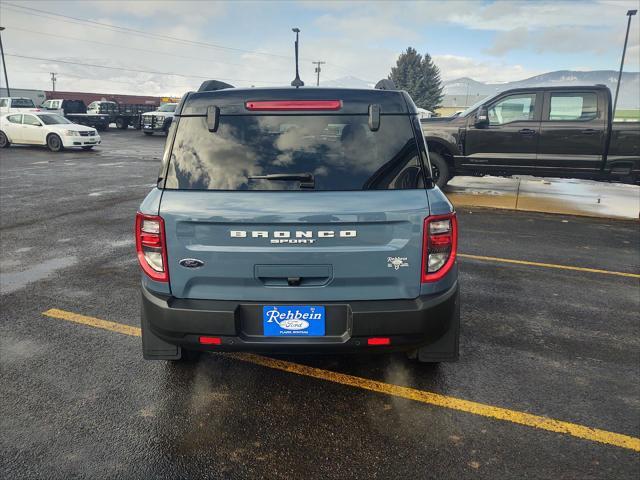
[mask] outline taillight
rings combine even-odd
[[[256,111],[302,111],[325,110],[339,110],[343,103],[339,100],[281,100],[279,101],[248,101],[244,104],[247,110]]]
[[[152,279],[159,282],[168,282],[167,256],[164,224],[163,220],[160,216],[146,215],[138,212],[136,216],[136,228],[135,226],[137,256],[141,267],[145,273]]]
[[[451,269],[455,262],[457,246],[457,221],[455,212],[450,214],[427,217],[424,222],[423,241],[422,282],[433,282],[442,279]]]

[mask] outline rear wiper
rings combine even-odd
[[[315,188],[315,180],[313,175],[309,173],[290,173],[288,174],[272,174],[266,175],[248,176],[248,180],[259,180],[282,181],[300,181],[300,188]]]

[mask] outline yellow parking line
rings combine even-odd
[[[468,413],[562,434],[640,452],[640,438],[630,436],[536,415],[480,403],[440,394],[386,383],[346,374],[339,373],[290,362],[247,353],[231,353],[222,355],[248,363],[362,389]],[[140,336],[141,332],[139,328],[57,309],[50,309],[42,314],[46,316],[132,336]]]
[[[78,314],[58,309],[51,309],[43,312],[43,315],[72,322],[90,326],[123,334],[133,336],[141,336],[140,328],[118,323]]]
[[[640,278],[640,274],[613,271],[564,265],[528,261],[493,257],[458,253],[459,257],[477,260],[504,263],[550,268],[586,272],[620,276],[634,278]]]

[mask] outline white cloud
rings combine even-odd
[[[509,65],[504,63],[493,61],[485,61],[463,56],[447,55],[436,55],[432,58],[443,74],[443,80],[450,80],[464,77],[468,77],[478,81],[497,83],[506,82],[527,78],[543,72],[535,70],[529,69],[521,65]]]

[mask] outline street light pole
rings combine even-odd
[[[304,82],[300,78],[299,74],[298,61],[298,49],[300,28],[293,28],[292,31],[296,33],[295,48],[295,59],[296,75],[295,79],[291,83],[291,85],[297,88],[301,86],[304,86]]]
[[[628,10],[627,14],[628,18],[628,22],[624,44],[619,73],[616,89],[612,112],[612,120],[615,119],[615,115],[617,103],[624,63],[629,34],[631,21],[632,17],[637,14],[637,10]]]
[[[1,37],[1,32],[5,30],[5,27],[0,27],[0,55],[1,55],[4,72],[6,86],[7,92],[7,96],[10,97],[11,95],[9,86],[7,73],[6,64],[4,56],[4,52]]]

